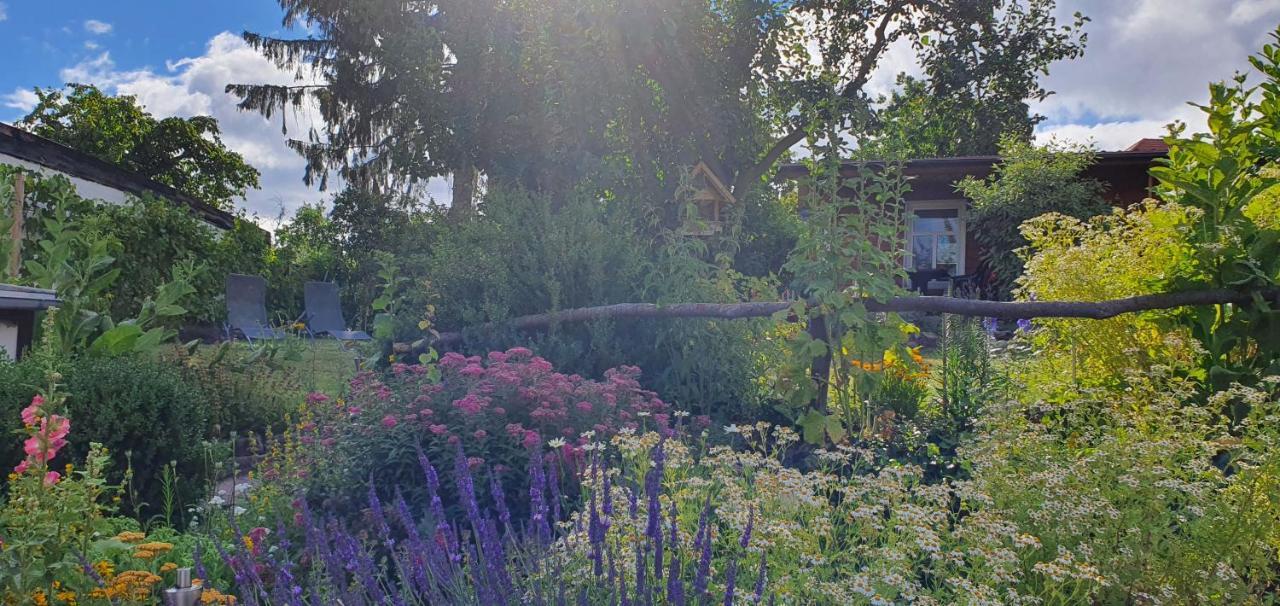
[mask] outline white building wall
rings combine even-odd
[[[125,192],[99,183],[63,173],[42,165],[36,164],[26,160],[5,154],[0,153],[0,164],[18,166],[47,176],[62,175],[68,178],[82,198],[107,202],[113,204],[124,204],[129,194]]]
[[[14,360],[18,349],[18,325],[13,322],[5,320],[0,320],[0,359]]]

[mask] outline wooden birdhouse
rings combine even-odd
[[[709,236],[720,232],[723,226],[722,215],[725,206],[734,202],[734,197],[728,188],[704,162],[699,161],[690,173],[690,181],[693,191],[691,201],[697,208],[699,225],[687,225],[687,234],[698,236]]]

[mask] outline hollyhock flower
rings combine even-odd
[[[26,472],[30,465],[30,461],[28,459],[24,459],[13,469],[14,473],[18,474],[22,474]]]
[[[388,414],[381,419],[381,425],[385,428],[390,429],[395,427],[398,423],[396,416]]]
[[[41,395],[37,394],[32,399],[28,407],[24,408],[21,412],[21,418],[25,426],[35,426],[38,420],[38,414],[42,405],[44,404],[44,399]]]
[[[54,471],[50,471],[45,474],[43,482],[45,486],[52,486],[56,484],[61,480],[61,476],[58,472]]]

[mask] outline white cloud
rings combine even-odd
[[[38,98],[32,90],[19,88],[7,94],[0,95],[0,101],[6,107],[18,109],[25,113],[33,110],[38,102]]]
[[[303,203],[321,201],[329,196],[302,183],[304,161],[286,145],[286,138],[281,132],[279,115],[270,122],[257,113],[238,111],[236,98],[223,92],[227,83],[294,83],[293,72],[279,69],[233,34],[224,32],[209,40],[202,55],[167,61],[163,70],[146,68],[119,70],[109,51],[104,51],[59,71],[62,81],[93,84],[110,93],[134,95],[149,112],[158,117],[208,115],[218,118],[223,142],[261,172],[260,189],[250,191],[240,206],[261,218],[265,227],[275,226],[274,218],[283,211],[287,215]],[[315,111],[288,111],[290,136],[305,132],[312,124]],[[18,90],[2,98],[11,107],[34,97],[31,91]]]
[[[100,45],[92,40],[85,40],[83,43],[84,48],[87,50],[97,50]]]
[[[1078,9],[1093,20],[1085,26],[1090,38],[1083,58],[1053,65],[1043,84],[1056,93],[1032,109],[1049,119],[1036,130],[1039,141],[1054,136],[1084,143],[1092,139],[1100,150],[1123,149],[1140,138],[1162,136],[1169,121],[1185,120],[1193,130],[1203,128],[1202,115],[1186,103],[1206,101],[1208,82],[1229,79],[1236,71],[1248,69],[1247,56],[1257,51],[1275,25],[1274,15],[1280,12],[1280,4],[1272,0],[1205,0],[1118,2],[1110,0],[1080,0],[1060,5],[1063,18]]]
[[[110,33],[113,29],[113,25],[109,23],[94,19],[84,21],[83,26],[86,31],[92,34],[99,35]]]
[[[0,2],[0,22],[4,21],[8,19],[7,6],[4,2]]]

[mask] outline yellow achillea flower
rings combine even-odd
[[[92,565],[94,569],[103,580],[110,580],[114,575],[115,570],[113,564],[106,560],[101,560]]]
[[[177,564],[172,562],[165,562],[160,568],[160,572],[165,573],[170,572],[177,569]]]
[[[208,604],[231,605],[236,604],[236,598],[230,595],[224,594],[213,588],[205,588],[201,596],[201,604]]]
[[[145,533],[130,531],[123,531],[116,535],[115,539],[128,543],[135,543],[144,540],[146,537]]]

